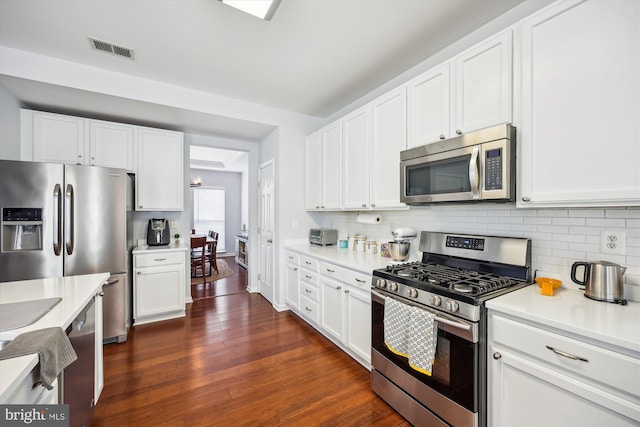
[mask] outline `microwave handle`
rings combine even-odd
[[[475,146],[473,149],[469,165],[469,179],[471,188],[471,192],[474,199],[480,198],[479,179],[478,161],[479,153],[479,146]]]

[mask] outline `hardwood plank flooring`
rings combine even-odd
[[[209,284],[192,286],[193,304],[188,307],[187,317],[133,327],[126,343],[106,345],[104,349],[105,385],[94,415],[93,426],[242,426],[247,425],[270,426],[410,426],[407,422],[370,390],[370,373],[310,326],[290,312],[277,312],[263,296],[246,293],[246,272],[230,258],[225,258],[234,272],[233,276]]]

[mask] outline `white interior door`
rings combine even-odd
[[[268,300],[273,303],[274,297],[274,265],[273,246],[274,224],[274,165],[272,160],[260,166],[260,206],[259,233],[260,245],[259,292]]]

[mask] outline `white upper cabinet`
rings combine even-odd
[[[370,208],[376,209],[402,208],[407,206],[400,202],[400,176],[399,172],[400,152],[406,148],[407,132],[407,92],[406,87],[402,86],[382,96],[371,103],[371,128],[370,167]]]
[[[508,30],[477,45],[454,58],[455,73],[454,78],[455,84],[454,89],[455,93],[453,107],[455,113],[453,117],[452,130],[455,134],[459,134],[503,123],[509,123],[512,119],[512,31]]]
[[[136,126],[132,125],[88,119],[72,116],[27,110],[22,109],[21,114],[21,160],[107,167],[125,169],[130,172],[135,172],[134,133]]]
[[[343,205],[345,209],[357,209],[361,208],[365,209],[369,208],[369,191],[370,173],[369,166],[370,126],[370,106],[366,105],[344,117],[343,122],[343,130],[344,134],[343,147],[344,156],[343,160],[344,192],[344,201]]]
[[[407,98],[408,108],[407,126],[408,132],[407,148],[424,145],[438,140],[447,138],[450,134],[450,66],[447,62],[423,74],[409,82],[407,86],[408,90]]]
[[[305,142],[305,208],[309,210],[320,209],[323,203],[322,198],[322,135],[320,129],[306,137]]]
[[[408,131],[407,148],[428,144],[474,130],[512,121],[512,31],[509,29],[478,44],[450,60],[422,74],[408,83],[408,117],[407,121]]]
[[[63,115],[39,112],[24,112],[23,119],[27,116],[27,128],[31,124],[32,145],[32,158],[23,158],[23,160],[30,160],[42,162],[85,165],[85,119]],[[23,137],[26,132],[23,128]],[[31,141],[25,141],[28,145]]]
[[[305,209],[310,210],[320,210],[327,209],[336,210],[342,208],[342,121],[337,121],[307,136],[305,140]]]
[[[321,130],[322,138],[322,185],[323,203],[322,208],[327,209],[342,209],[342,122],[338,121],[329,125]]]
[[[183,197],[184,179],[183,164],[183,133],[142,127],[137,127],[137,168],[135,197],[136,201],[136,211],[183,211]]]
[[[520,78],[521,93],[517,101],[521,115],[518,125],[519,161],[519,207],[558,206],[627,206],[640,204],[640,13],[640,2],[620,0],[602,1],[574,1],[558,2],[523,20],[519,26],[519,36],[516,46],[522,59],[515,75]]]
[[[89,120],[89,133],[90,155],[88,164],[95,166],[99,166],[125,169],[131,172],[135,171],[134,152],[134,131],[135,127],[131,125],[108,122],[93,120]]]

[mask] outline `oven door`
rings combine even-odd
[[[394,387],[408,395],[440,419],[445,420],[445,425],[478,425],[480,374],[480,346],[478,338],[478,325],[443,313],[436,313],[436,320],[438,328],[436,354],[431,376],[418,372],[409,366],[407,359],[390,351],[384,343],[384,307],[386,298],[390,297],[402,302],[429,311],[426,307],[400,297],[376,289],[372,294],[372,388],[377,392],[373,383],[376,375],[383,375],[376,382],[387,381],[385,388]],[[391,404],[399,412],[411,421],[400,409]],[[394,398],[388,399],[381,395],[388,402]]]

